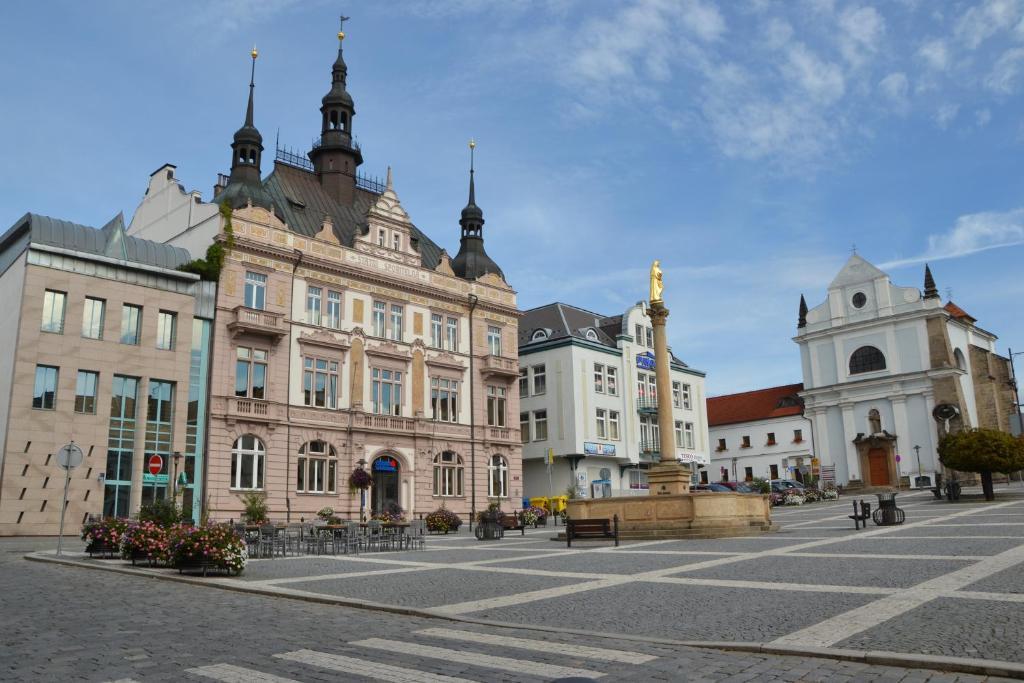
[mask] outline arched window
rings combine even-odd
[[[332,494],[336,493],[336,480],[337,460],[335,448],[322,440],[315,440],[306,443],[299,450],[299,456],[297,462],[297,470],[296,491],[306,493]]]
[[[878,434],[882,432],[881,420],[879,411],[876,409],[871,409],[868,414],[868,417],[870,434]]]
[[[967,370],[965,358],[963,353],[958,347],[954,352],[954,357],[957,368],[961,370]]]
[[[336,111],[332,110],[330,113],[330,130],[334,130],[338,128],[338,116]]]
[[[493,455],[489,464],[488,497],[508,497],[508,486],[509,470],[507,460],[503,457],[499,455]]]
[[[885,358],[880,350],[872,346],[864,346],[859,348],[851,355],[849,363],[849,374],[855,374],[871,372],[886,369],[886,363]]]
[[[231,467],[231,488],[241,490],[262,490],[264,486],[265,458],[266,450],[262,441],[254,435],[248,434],[238,438],[233,445]]]
[[[531,337],[531,341],[539,341],[544,340],[548,338],[548,332],[544,329],[538,329],[533,332]]]
[[[586,330],[585,335],[588,340],[595,341],[600,341],[597,332],[592,328]]]
[[[463,459],[452,451],[445,451],[435,456],[433,460],[434,467],[433,490],[433,496],[463,496],[463,486],[464,474]]]
[[[339,127],[343,130],[348,130],[347,120],[347,116],[343,111],[339,115]]]

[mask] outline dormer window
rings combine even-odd
[[[586,329],[585,335],[588,340],[596,342],[599,341],[598,335],[594,329]]]
[[[531,341],[542,341],[548,339],[548,333],[543,329],[539,329],[534,331],[531,337]]]

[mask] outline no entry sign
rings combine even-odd
[[[156,476],[163,470],[163,458],[157,454],[150,455],[148,462],[148,469],[150,474]]]

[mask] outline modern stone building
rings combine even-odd
[[[220,177],[211,203],[179,187],[170,164],[154,174],[129,232],[204,252],[215,241],[227,254],[219,277],[211,398],[207,500],[212,519],[239,518],[246,493],[264,492],[272,519],[310,519],[324,506],[351,517],[397,504],[408,514],[427,513],[443,504],[464,517],[494,501],[517,503],[522,492],[519,434],[512,418],[517,412],[517,297],[483,247],[483,212],[476,203],[472,169],[469,182],[469,201],[461,215],[461,246],[454,260],[414,225],[398,199],[389,170],[386,184],[370,182],[356,172],[364,157],[353,137],[354,102],[347,90],[347,69],[340,45],[320,111],[321,134],[305,158],[278,149],[270,176],[261,178],[262,138],[254,123],[254,86],[251,82],[244,125],[233,136],[230,175]],[[349,488],[349,478],[356,467],[369,471],[374,482],[365,501]]]
[[[26,214],[0,238],[0,350],[0,535],[57,534],[65,476],[54,454],[72,440],[83,450],[84,463],[72,472],[66,521],[69,529],[75,530],[88,514],[128,515],[137,511],[141,502],[167,496],[168,480],[183,471],[187,478],[180,502],[198,519],[197,490],[201,491],[210,333],[213,315],[213,286],[175,268],[191,259],[186,250],[127,236],[120,214],[100,230],[35,214]],[[155,476],[145,467],[152,455],[160,455],[164,469]]]
[[[951,302],[942,303],[929,268],[925,266],[923,290],[891,284],[889,276],[859,256],[853,255],[829,286],[826,301],[810,310],[801,296],[797,336],[803,369],[805,414],[812,420],[817,452],[823,466],[835,466],[837,484],[883,486],[903,483],[929,485],[941,469],[936,450],[939,439],[949,430],[974,427],[988,427],[1009,431],[1014,408],[1009,360],[995,353],[997,336],[977,326],[975,319]]]
[[[803,400],[798,396],[803,387],[802,383],[775,387],[707,398],[710,444],[712,449],[710,475],[712,481],[748,481],[754,478],[771,479],[788,478],[800,481],[820,475],[813,454],[813,434],[811,421],[803,416]]]
[[[620,315],[604,316],[559,302],[525,311],[519,325],[519,362],[520,432],[523,443],[524,492],[528,496],[562,495],[572,485],[579,497],[648,494],[647,468],[660,456],[658,412],[672,410],[676,447],[675,458],[694,465],[695,479],[699,481],[698,468],[708,463],[708,430],[704,399],[704,373],[673,357],[671,371],[672,397],[658,398],[656,389],[653,332],[644,302],[639,302]]]

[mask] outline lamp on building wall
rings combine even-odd
[[[172,477],[170,483],[171,501],[176,503],[177,489],[177,477],[180,470],[180,461],[183,456],[180,451],[175,451],[172,456],[173,468],[171,473]]]

